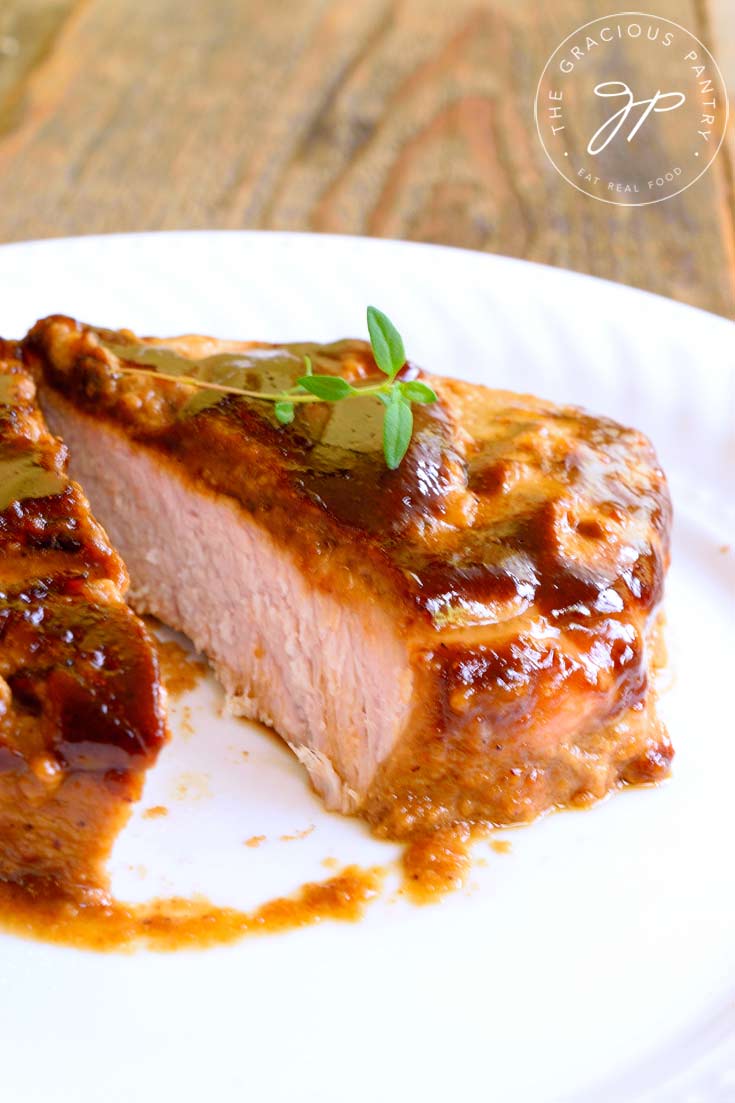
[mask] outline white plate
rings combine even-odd
[[[17,1103],[117,1103],[154,1100],[338,1101],[487,1099],[544,1103],[553,1100],[726,1100],[735,1095],[735,1058],[726,1043],[735,1020],[735,898],[732,809],[735,750],[733,719],[734,566],[735,522],[733,515],[735,327],[724,320],[609,283],[501,258],[424,245],[286,234],[179,233],[70,240],[7,246],[0,250],[0,334],[19,336],[38,317],[58,310],[98,323],[162,335],[188,331],[273,340],[365,335],[364,306],[373,301],[399,324],[411,357],[433,370],[589,406],[648,431],[670,476],[676,507],[674,554],[667,601],[672,686],[661,703],[677,750],[673,779],[661,788],[626,792],[585,813],[564,813],[511,833],[512,853],[498,856],[484,844],[467,890],[423,910],[386,894],[358,925],[333,924],[205,952],[98,955],[0,937],[2,1097]],[[290,754],[258,729],[216,717],[217,690],[206,684],[193,695],[194,735],[174,739],[150,779],[143,803],[114,851],[114,883],[119,895],[138,899],[161,892],[203,892],[218,902],[247,906],[327,873],[321,860],[384,862],[397,851],[370,838],[359,823],[323,813]],[[140,810],[158,802],[171,807],[166,819],[143,820]],[[252,835],[268,836],[258,849],[242,845]],[[314,824],[303,840],[280,840]]]

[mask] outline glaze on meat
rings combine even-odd
[[[297,754],[329,807],[360,814],[381,834],[406,839],[460,823],[526,822],[550,808],[589,802],[621,784],[658,780],[667,774],[673,751],[656,713],[651,673],[658,615],[669,554],[670,503],[665,479],[647,438],[612,421],[524,396],[426,375],[440,401],[415,409],[415,432],[405,460],[395,472],[386,468],[380,448],[380,409],[374,399],[299,407],[293,425],[281,427],[267,402],[205,394],[169,376],[181,373],[268,391],[293,384],[308,352],[317,371],[342,375],[354,384],[377,375],[369,347],[362,341],[277,346],[189,337],[155,340],[94,328],[57,315],[38,323],[25,342],[25,357],[43,383],[42,400],[52,425],[70,445],[73,469],[130,570],[132,605],[185,632],[210,657],[234,712],[272,724]],[[169,375],[161,380],[117,370],[137,366]]]
[[[144,627],[122,599],[128,582],[125,568],[91,513],[80,487],[68,478],[66,446],[50,435],[37,408],[34,382],[20,362],[20,348],[0,341],[0,878],[37,886],[54,885],[94,900],[103,896],[107,878],[103,867],[113,840],[139,794],[144,770],[153,762],[165,736],[164,712],[155,656]]]

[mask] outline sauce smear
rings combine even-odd
[[[380,867],[366,870],[351,866],[327,881],[306,884],[293,896],[274,899],[249,912],[213,905],[209,901],[172,898],[141,905],[130,905],[114,901],[107,903],[81,903],[61,894],[39,893],[11,883],[0,883],[0,930],[74,948],[100,951],[121,951],[143,947],[160,952],[184,949],[198,949],[231,943],[248,936],[283,932],[315,924],[325,920],[355,921],[361,918],[366,906],[378,896],[384,873]]]

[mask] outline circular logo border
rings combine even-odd
[[[708,171],[723,145],[729,122],[729,99],[723,75],[715,58],[705,44],[684,26],[662,16],[639,11],[623,11],[595,18],[576,28],[555,47],[548,59],[538,81],[534,101],[534,120],[539,140],[546,156],[554,169],[565,182],[580,193],[599,202],[619,207],[643,207],[664,202],[681,194],[698,181]],[[697,43],[710,60],[724,90],[725,114],[722,136],[711,157],[698,175],[677,191],[665,196],[639,203],[631,203],[612,200],[594,195],[580,187],[566,176],[554,161],[543,139],[538,116],[539,97],[541,86],[553,59],[566,43],[573,37],[594,24],[604,21],[629,16],[635,16],[660,21],[675,27]]]

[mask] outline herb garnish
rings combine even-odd
[[[367,323],[372,351],[377,365],[386,379],[378,383],[355,387],[340,376],[314,373],[310,356],[304,356],[305,373],[290,390],[279,392],[250,391],[228,384],[221,384],[187,375],[171,375],[179,382],[200,388],[202,393],[192,397],[187,406],[188,412],[195,413],[216,401],[217,394],[229,394],[272,402],[276,419],[285,426],[293,421],[297,405],[319,402],[337,402],[359,397],[374,396],[382,402],[385,408],[383,419],[383,450],[387,467],[393,471],[399,466],[407,451],[413,431],[412,403],[426,404],[436,402],[436,393],[426,384],[417,380],[403,381],[396,378],[406,362],[402,338],[388,317],[374,306],[367,309]],[[119,371],[158,378],[166,377],[168,373],[138,367],[132,368],[120,367]],[[124,349],[115,347],[116,354],[124,356]]]

